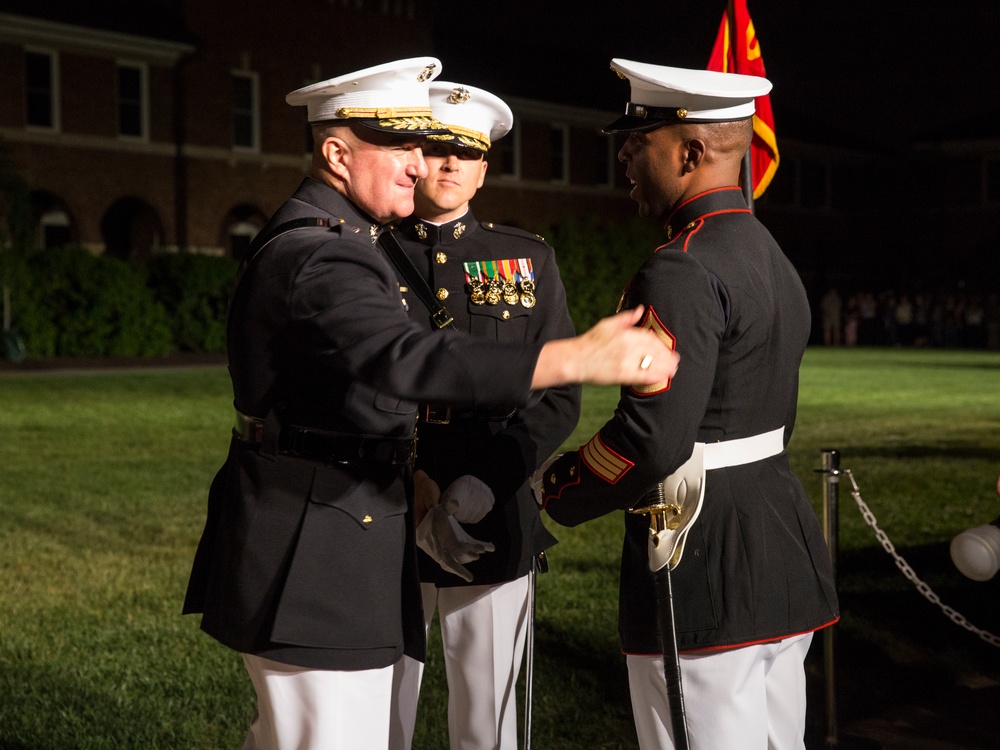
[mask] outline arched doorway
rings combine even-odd
[[[242,260],[255,236],[266,223],[266,217],[260,209],[250,204],[242,204],[233,208],[227,213],[223,228],[223,246],[227,248],[228,255],[238,261]]]
[[[39,249],[46,249],[69,246],[78,241],[76,227],[65,202],[53,194],[45,191],[33,191],[30,196],[31,205],[35,223],[36,232],[35,247]]]
[[[121,198],[109,208],[101,222],[101,229],[107,253],[124,260],[148,260],[162,246],[163,232],[162,224],[154,209],[150,205],[138,198]]]

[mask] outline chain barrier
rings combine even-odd
[[[929,585],[920,579],[910,565],[896,550],[893,544],[884,531],[880,528],[874,515],[861,496],[859,488],[850,469],[846,469],[842,472],[847,475],[853,488],[851,493],[865,521],[871,528],[884,549],[893,559],[896,565],[904,575],[926,599],[940,608],[950,620],[971,632],[992,646],[1000,647],[1000,637],[977,627],[968,621],[963,615],[941,601],[940,597],[931,589]]]

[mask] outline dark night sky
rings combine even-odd
[[[996,40],[1000,9],[994,0],[957,0],[933,6],[898,0],[836,0],[826,3],[750,0],[748,4],[773,88],[772,97],[779,139],[783,117],[801,131],[821,121],[832,130],[883,143],[936,134],[947,130],[968,131],[970,127],[1000,137],[995,115],[1000,114],[1000,47]],[[583,13],[589,3],[546,2],[542,0],[509,0],[471,9],[468,1],[442,0],[437,53],[444,63],[443,78],[469,82],[501,93],[615,111],[624,105],[628,87],[607,69],[612,56],[660,64],[704,68],[725,6],[724,0],[615,0]]]

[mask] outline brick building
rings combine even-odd
[[[39,247],[71,243],[132,260],[179,248],[238,256],[264,221],[293,190],[308,167],[308,133],[302,110],[285,105],[284,94],[305,84],[396,58],[453,52],[451,43],[434,36],[443,0],[288,0],[278,8],[229,0],[107,0],[96,2],[0,0],[0,135],[0,145],[31,190]],[[897,283],[898,275],[993,284],[1000,265],[1000,137],[994,116],[977,125],[956,123],[936,137],[913,140],[842,132],[793,110],[809,103],[774,95],[781,164],[773,183],[755,208],[816,294],[828,283],[849,280],[875,287]],[[488,87],[507,100],[515,114],[515,130],[493,147],[488,181],[475,200],[477,217],[542,232],[572,215],[596,216],[604,223],[631,221],[636,213],[615,155],[618,142],[599,133],[618,113],[578,105],[565,86],[569,52],[550,49],[542,66],[490,70]],[[460,48],[489,67],[473,35],[466,35]],[[581,81],[592,74],[590,65],[570,73]],[[446,63],[443,78],[462,80]]]
[[[0,139],[18,173],[28,182],[38,227],[37,244],[42,247],[72,243],[132,260],[179,248],[238,256],[266,219],[293,190],[308,168],[309,137],[303,110],[285,105],[284,94],[304,84],[391,59],[433,53],[434,0],[289,0],[281,5],[282,23],[274,23],[259,4],[189,0],[144,4],[110,3],[99,9],[55,2],[45,6],[4,0],[0,5],[0,88],[8,94],[0,100]],[[477,213],[492,220],[524,226],[546,226],[572,210],[630,217],[635,211],[624,192],[611,141],[598,132],[610,113],[508,98],[516,117],[515,131],[491,153],[491,178],[477,199]]]

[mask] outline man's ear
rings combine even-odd
[[[692,138],[685,143],[683,155],[683,172],[688,173],[695,171],[705,158],[706,148],[705,142],[697,138]]]
[[[350,156],[350,149],[347,143],[342,139],[337,137],[329,136],[322,143],[320,149],[331,173],[335,176],[342,180],[346,180],[349,175],[347,162]]]
[[[485,181],[485,177],[487,172],[488,167],[488,163],[484,158],[481,163],[481,169],[478,180],[477,189],[482,188]]]

